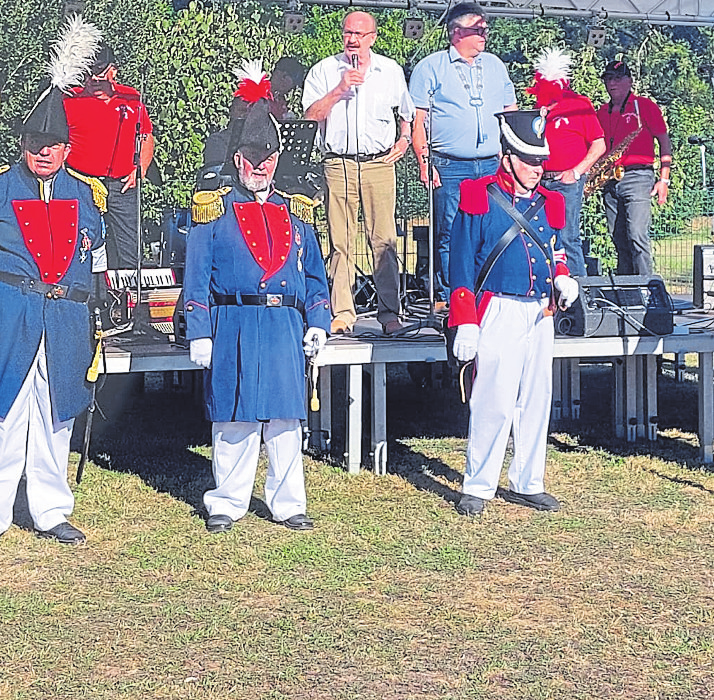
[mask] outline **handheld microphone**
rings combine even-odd
[[[687,140],[689,144],[694,145],[703,145],[705,141],[704,137],[693,135],[689,136]]]
[[[358,55],[353,53],[351,56],[351,65],[353,69],[357,69],[358,67]]]

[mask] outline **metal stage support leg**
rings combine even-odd
[[[698,415],[699,419],[700,458],[706,463],[712,463],[714,459],[713,445],[714,441],[714,352],[700,352],[698,358],[699,370],[698,374],[699,388],[699,411]]]
[[[553,395],[552,416],[554,420],[567,419],[580,420],[580,370],[578,358],[555,358],[553,368]]]
[[[626,423],[624,414],[625,376],[625,363],[623,358],[615,358],[613,362],[613,380],[614,384],[613,391],[613,419],[615,436],[619,439],[624,439],[626,434]]]
[[[370,374],[371,404],[371,453],[374,475],[383,476],[387,474],[387,441],[386,390],[386,363],[375,363],[367,367]]]
[[[685,382],[686,360],[686,353],[674,353],[674,364],[675,378],[677,382]]]
[[[561,358],[555,358],[553,365],[553,386],[552,409],[552,420],[557,421],[562,420],[563,416],[563,405],[564,403],[562,377],[562,366],[564,362]]]
[[[361,466],[361,445],[362,399],[362,365],[348,365],[348,374],[347,428],[346,452],[347,471],[351,474],[358,474]]]
[[[658,427],[659,419],[658,414],[657,391],[658,372],[657,367],[657,357],[650,355],[642,357],[644,368],[644,392],[646,399],[646,411],[645,415],[646,419],[646,433],[645,437],[650,441],[656,441],[658,437]]]
[[[624,415],[626,422],[626,438],[628,442],[635,442],[637,438],[637,389],[636,385],[637,373],[637,362],[635,357],[631,356],[624,357],[624,376],[625,398],[625,406]]]
[[[635,363],[636,389],[635,393],[636,419],[636,439],[644,439],[646,435],[647,416],[646,383],[646,378],[644,370],[646,363],[640,361],[644,358],[637,357]]]
[[[574,420],[580,420],[580,408],[581,404],[580,397],[580,363],[579,358],[570,358],[566,361],[570,364],[570,370],[569,374],[570,378],[570,408],[571,418]]]

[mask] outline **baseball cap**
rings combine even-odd
[[[607,77],[631,77],[631,72],[628,66],[621,60],[613,61],[608,63],[602,76],[603,79]]]

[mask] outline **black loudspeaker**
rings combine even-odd
[[[555,333],[560,336],[601,337],[667,335],[673,332],[673,304],[662,279],[657,276],[635,276],[584,277],[578,278],[580,289],[579,298],[567,311],[557,310],[555,316]]]

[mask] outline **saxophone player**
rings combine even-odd
[[[649,230],[651,219],[650,199],[655,196],[659,205],[664,204],[667,199],[672,159],[671,143],[661,110],[654,101],[634,94],[631,71],[622,60],[607,63],[602,79],[611,100],[599,108],[597,115],[604,132],[608,154],[617,149],[627,138],[631,141],[615,164],[614,177],[604,185],[603,197],[609,231],[615,245],[618,257],[617,275],[649,275],[653,272]],[[659,176],[655,178],[655,141],[658,145],[660,161]]]

